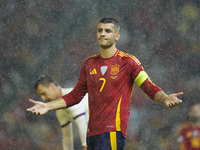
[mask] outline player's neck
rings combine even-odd
[[[62,90],[60,86],[58,86],[59,93],[58,94],[58,98],[59,98],[63,96],[62,94]]]
[[[112,46],[109,48],[105,49],[101,47],[100,48],[100,56],[103,58],[110,58],[115,54],[117,50],[114,44],[113,46]]]

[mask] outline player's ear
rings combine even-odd
[[[117,34],[116,32],[116,41],[119,40],[120,36],[120,35],[119,31]]]

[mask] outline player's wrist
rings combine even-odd
[[[168,96],[167,94],[166,96],[162,98],[161,102],[164,103],[165,103],[165,101]]]
[[[163,92],[165,91],[159,91],[155,94],[154,99],[155,101],[161,103],[165,103],[166,99],[168,96],[168,95]]]
[[[48,111],[50,111],[52,107],[52,105],[49,101],[49,103],[45,103],[45,107],[46,107]]]

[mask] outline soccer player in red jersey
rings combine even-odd
[[[200,104],[196,104],[192,106],[189,113],[190,118],[190,122],[186,123],[179,127],[178,132],[178,136],[177,141],[179,145],[180,150],[200,150]]]
[[[160,88],[153,83],[148,76],[143,67],[137,58],[121,51],[116,48],[116,43],[120,37],[120,26],[118,21],[112,18],[104,18],[99,21],[97,32],[97,39],[100,49],[100,53],[86,59],[82,67],[78,81],[72,92],[52,102],[46,103],[31,100],[29,101],[36,105],[26,110],[38,115],[42,115],[46,113],[50,110],[52,110],[69,107],[79,103],[87,92],[89,96],[89,120],[87,132],[87,150],[123,150],[125,145],[125,140],[127,136],[127,128],[130,111],[130,102],[134,85],[135,83],[152,99],[165,105],[170,108],[182,102],[178,97],[184,93],[181,92],[168,95]]]

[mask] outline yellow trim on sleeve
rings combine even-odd
[[[144,71],[140,71],[139,75],[135,78],[135,82],[140,88],[141,85],[148,77],[147,73]]]

